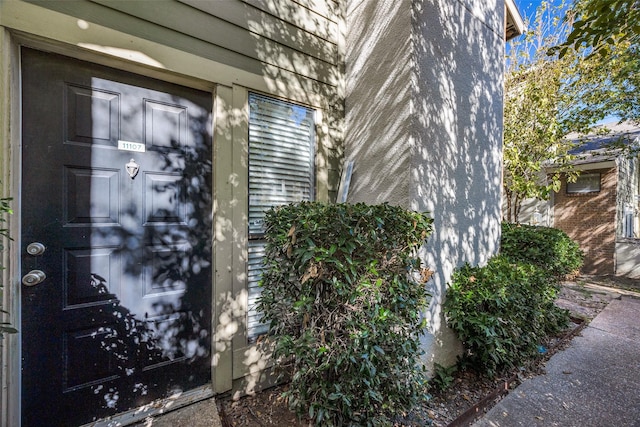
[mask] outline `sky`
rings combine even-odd
[[[533,17],[538,6],[542,0],[515,0],[515,3],[523,18],[524,19],[528,18]]]
[[[538,7],[544,0],[514,0],[515,3],[523,19],[531,18],[532,20],[535,15],[536,10]],[[563,0],[545,0],[552,5],[559,5]],[[572,2],[569,0],[565,0],[566,6]]]
[[[536,12],[541,3],[546,3],[549,7],[545,15],[545,22],[549,17],[549,12],[561,18],[564,17],[564,13],[558,11],[558,6],[562,4],[566,6],[573,2],[570,0],[514,0],[514,1],[527,27],[535,20]],[[511,44],[507,44],[507,52],[509,52]]]

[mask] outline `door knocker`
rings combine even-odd
[[[126,164],[126,170],[132,180],[136,176],[139,170],[140,166],[136,163],[134,159],[131,159],[129,163]]]

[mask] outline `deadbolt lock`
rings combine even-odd
[[[36,242],[32,242],[34,243],[30,243],[27,247],[26,250],[29,255],[36,256],[42,255],[45,252],[46,248],[42,243]]]

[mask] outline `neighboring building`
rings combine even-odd
[[[629,156],[627,152],[612,148],[612,143],[635,145],[640,144],[640,128],[629,124],[607,124],[610,132],[605,135],[594,135],[581,139],[576,136],[570,136],[580,147],[572,152],[579,157],[574,163],[575,168],[581,172],[575,183],[567,182],[566,177],[562,178],[560,190],[547,202],[529,201],[520,218],[520,222],[533,223],[555,227],[564,231],[577,242],[585,253],[585,262],[582,270],[584,274],[607,275],[618,275],[636,278],[640,277],[640,224],[639,220],[640,170],[637,155]]]
[[[582,271],[586,274],[612,275],[613,274],[640,277],[640,247],[638,238],[638,201],[640,172],[637,154],[630,158],[627,153],[609,149],[612,142],[621,142],[627,145],[640,144],[640,128],[626,124],[607,126],[611,131],[608,135],[588,137],[576,153],[581,157],[574,164],[582,172],[575,183],[568,183],[564,178],[559,192],[554,194],[553,207],[554,226],[562,230],[579,243],[585,254],[585,261]]]
[[[425,0],[350,1],[168,0],[160,2],[100,0],[41,1],[33,0],[0,0],[0,178],[4,194],[13,196],[15,214],[8,219],[13,240],[2,257],[5,319],[19,328],[21,334],[5,336],[2,348],[1,425],[28,427],[48,421],[67,426],[128,424],[157,412],[225,392],[246,393],[269,381],[268,352],[257,337],[265,330],[254,310],[262,247],[262,211],[268,206],[302,200],[335,201],[343,160],[355,162],[348,201],[387,202],[434,213],[435,231],[423,256],[435,272],[431,319],[434,336],[425,343],[438,360],[446,359],[437,348],[453,349],[439,309],[451,271],[465,262],[483,263],[498,250],[499,239],[504,41],[522,31],[522,22],[512,1],[459,0],[447,3]]]

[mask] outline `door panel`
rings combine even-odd
[[[22,55],[23,115],[22,274],[35,269],[44,271],[48,278],[36,286],[22,286],[22,389],[23,426],[57,425],[66,426],[80,425],[134,408],[154,400],[210,382],[211,305],[211,94],[48,53],[23,48]],[[32,242],[44,243],[46,251],[37,257],[28,254],[25,247]],[[132,179],[126,168],[135,162],[139,171]]]

